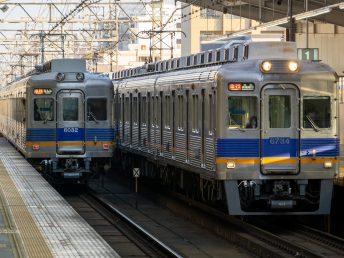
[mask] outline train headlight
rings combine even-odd
[[[324,164],[324,168],[332,168],[333,166],[333,165],[332,161],[325,161]]]
[[[76,74],[76,79],[79,81],[83,81],[84,79],[84,73],[80,73],[80,72]]]
[[[261,65],[261,68],[263,72],[267,72],[271,71],[272,67],[272,63],[268,61],[264,61]]]
[[[295,61],[289,61],[288,66],[289,70],[292,72],[293,72],[297,71],[299,66],[297,62]]]
[[[228,161],[226,165],[227,169],[234,169],[236,166],[235,162],[233,161]]]
[[[56,80],[59,81],[59,82],[64,80],[65,78],[65,74],[63,73],[58,73],[56,76]]]

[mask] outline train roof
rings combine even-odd
[[[174,70],[187,69],[199,67],[219,65],[227,63],[239,62],[247,60],[268,59],[280,59],[297,60],[297,50],[295,42],[287,42],[269,41],[265,42],[259,41],[256,42],[245,38],[243,39],[237,39],[228,44],[227,44],[220,48],[201,52],[197,54],[151,63],[138,67],[124,70],[114,73],[112,79],[118,80],[133,77],[164,72],[168,72]]]

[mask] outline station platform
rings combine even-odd
[[[92,227],[88,225],[60,195],[4,138],[0,138],[0,255],[1,258],[16,257],[40,257],[44,258],[53,257],[120,257],[98,234]]]

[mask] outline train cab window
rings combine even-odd
[[[37,121],[53,121],[54,119],[54,100],[51,98],[38,98],[34,99],[34,120]]]
[[[69,97],[67,98],[63,98],[63,120],[66,121],[77,121],[78,119],[79,108],[78,110],[79,103],[79,99],[77,98],[73,98]]]
[[[89,98],[87,101],[87,120],[90,121],[95,121],[95,122],[99,121],[103,121],[107,120],[107,102],[106,98]]]
[[[270,128],[290,128],[291,124],[291,101],[290,96],[282,95],[275,95],[273,96],[269,96],[269,118]]]
[[[330,97],[324,96],[316,96],[314,97],[304,97],[303,102],[303,127],[306,128],[312,128],[316,130],[320,128],[330,128],[331,126],[331,108]]]
[[[258,127],[257,115],[258,113],[258,101],[257,97],[253,96],[230,96],[228,99],[228,118],[229,116],[228,125],[229,129],[243,128],[250,129],[254,129]]]

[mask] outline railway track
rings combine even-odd
[[[248,252],[253,256],[258,257],[314,257],[318,258],[322,257],[344,257],[344,240],[306,226],[293,224],[288,226],[275,224],[269,217],[264,217],[264,220],[270,222],[263,225],[249,223],[212,208],[203,204],[187,198],[185,196],[173,193],[163,195],[150,192],[148,194],[153,196],[154,200],[171,210],[174,213],[216,234]],[[125,218],[135,224],[128,215],[119,210],[109,200],[117,194],[104,191],[107,193],[96,194],[96,198],[98,203],[100,202],[107,207],[106,210],[117,210],[118,217]],[[163,255],[171,257],[178,257],[178,253],[183,253],[178,246],[173,246],[173,252],[169,254],[170,250],[166,252],[160,249],[168,245],[162,244],[158,249]],[[159,235],[149,235],[144,238],[149,238],[154,241],[160,239]],[[134,231],[145,231],[143,228],[137,227]],[[144,207],[139,208],[144,212]]]
[[[79,194],[64,195],[65,199],[108,243],[112,248],[118,252],[121,257],[183,257],[143,229],[141,226],[133,221],[114,207],[104,199],[100,198],[88,191],[85,191]]]
[[[326,233],[307,226],[298,224],[288,225],[280,225],[274,224],[268,227],[258,226],[241,220],[200,203],[193,200],[188,199],[181,195],[173,193],[166,196],[161,195],[156,199],[168,208],[190,220],[212,231],[226,239],[248,250],[252,253],[260,257],[344,257],[344,239]],[[264,220],[268,222],[270,217],[265,217]]]
[[[262,222],[258,223],[260,227],[276,235],[278,235],[283,239],[287,241],[292,241],[314,253],[318,252],[321,257],[344,257],[344,239],[338,237],[319,230],[313,228],[308,226],[297,223],[283,223],[284,219],[278,223],[274,222],[268,225],[266,222]]]

